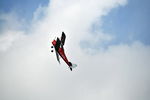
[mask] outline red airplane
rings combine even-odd
[[[66,36],[64,32],[62,32],[61,40],[60,38],[59,40],[58,36],[56,40],[54,39],[52,42],[53,47],[52,45],[51,48],[53,48],[54,47],[56,54],[57,61],[60,63],[59,56],[59,54],[66,63],[69,67],[72,72],[72,68],[74,68],[78,65],[74,64],[71,64],[73,63],[69,62],[65,54],[64,49],[63,47],[65,42]],[[53,50],[50,51],[53,52]]]

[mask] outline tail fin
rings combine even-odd
[[[73,68],[77,67],[77,64],[74,64],[70,62],[69,61],[70,65],[70,69],[72,72],[72,68]]]

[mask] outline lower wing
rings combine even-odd
[[[58,62],[60,63],[59,55],[57,51],[56,50],[55,48],[56,57]]]

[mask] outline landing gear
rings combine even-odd
[[[53,46],[50,47],[53,49]],[[50,51],[53,52],[53,50]]]

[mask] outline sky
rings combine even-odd
[[[119,43],[120,41],[124,43],[130,43],[136,40],[138,40],[147,45],[149,45],[150,44],[149,37],[150,37],[148,25],[149,27],[150,23],[148,20],[150,15],[149,6],[150,1],[149,0],[145,0],[142,2],[139,1],[141,0],[136,0],[136,3],[135,0],[129,0],[128,3],[129,4],[124,7],[115,9],[111,12],[110,12],[108,16],[104,17],[103,28],[102,28],[104,31],[117,36],[115,36],[119,39],[116,39],[115,43]],[[121,39],[123,40],[120,40]]]
[[[19,0],[1,0],[0,7],[0,100],[75,100],[149,100],[150,86],[150,42],[149,37],[150,35],[148,26],[150,25],[149,19],[150,15],[149,10],[149,0],[91,0],[74,0],[25,0],[27,1]],[[62,60],[60,65],[56,60],[55,53],[51,53],[51,41],[56,37],[60,37],[63,30],[66,34],[66,39],[64,47],[66,55],[70,61],[79,65],[72,72]]]

